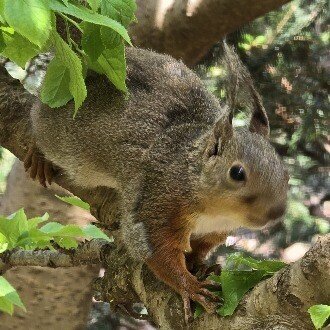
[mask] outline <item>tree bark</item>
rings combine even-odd
[[[190,328],[195,329],[290,329],[313,329],[306,311],[309,306],[313,304],[327,303],[329,299],[329,279],[330,235],[326,235],[305,256],[302,260],[280,271],[273,277],[261,283],[247,295],[236,313],[231,318],[222,318],[216,315],[205,315],[191,324]],[[180,298],[166,286],[155,279],[154,275],[143,265],[131,259],[117,236],[115,248],[111,249],[103,259],[106,272],[104,277],[95,282],[94,286],[104,300],[110,302],[114,307],[123,306],[128,310],[133,302],[143,301],[148,309],[151,320],[162,329],[184,329],[182,304]],[[0,129],[0,144],[7,148],[20,158],[23,158],[26,152],[26,146],[32,142],[29,114],[33,98],[26,95],[24,88],[17,84],[4,70],[0,70]],[[104,188],[99,188],[91,190],[84,190],[78,187],[70,186],[64,175],[59,175],[54,180],[89,203],[95,216],[106,227],[110,221],[107,201],[111,192]]]
[[[131,26],[130,33],[134,44],[139,47],[152,49],[160,52],[169,54],[178,59],[180,59],[188,66],[192,67],[198,63],[206,54],[213,45],[228,34],[234,31],[245,24],[275,9],[290,1],[288,0],[265,0],[261,1],[239,0],[137,0],[138,8],[136,15],[137,17],[137,23]]]

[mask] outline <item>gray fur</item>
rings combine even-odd
[[[122,223],[123,235],[128,248],[133,256],[140,259],[147,259],[156,247],[150,245],[149,235],[163,226],[167,226],[169,220],[184,210],[192,214],[200,212],[202,207],[200,201],[208,198],[209,193],[225,198],[229,196],[237,199],[248,194],[256,194],[261,197],[256,201],[256,205],[264,204],[261,209],[266,212],[271,206],[282,202],[287,180],[284,168],[268,141],[258,134],[245,130],[234,130],[232,136],[225,136],[227,131],[232,129],[230,123],[227,130],[214,131],[217,119],[228,115],[213,95],[207,91],[198,77],[183,64],[167,56],[135,48],[127,48],[127,83],[130,95],[126,97],[112,87],[106,77],[94,76],[87,77],[88,97],[74,120],[72,117],[74,104],[58,109],[51,109],[43,104],[35,107],[31,114],[34,132],[38,146],[46,158],[64,170],[77,185],[91,187],[100,185],[115,188],[123,198]],[[236,189],[228,184],[227,172],[233,162],[240,160],[248,167],[252,181],[247,183],[243,189]],[[225,147],[221,155],[205,156],[208,148],[213,148],[218,141]]]

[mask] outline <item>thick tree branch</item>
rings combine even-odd
[[[190,325],[189,329],[253,330],[257,329],[268,330],[280,329],[293,330],[310,330],[314,329],[307,310],[313,304],[328,304],[330,300],[330,234],[320,238],[317,242],[305,255],[302,259],[288,266],[276,273],[273,277],[263,281],[247,294],[232,317],[221,317],[215,314],[211,315],[205,314]],[[129,301],[134,302],[141,300],[147,306],[151,319],[162,329],[184,329],[182,305],[180,298],[163,284],[159,283],[147,268],[124,256],[114,261],[113,256],[107,261],[112,264],[104,278],[97,283],[96,287],[99,292],[103,292],[103,298],[111,302],[111,298],[119,301],[123,300],[127,305]],[[115,284],[113,278],[118,278]]]
[[[130,31],[135,45],[144,48],[150,48],[160,52],[170,54],[176,58],[181,59],[189,66],[194,66],[208,51],[213,45],[228,34],[252,20],[271,11],[290,1],[288,0],[265,0],[261,1],[241,0],[161,0],[157,1],[153,0],[137,0],[138,7],[137,16],[138,23],[132,26]]]
[[[109,251],[110,249],[114,247],[114,244],[102,239],[96,239],[79,244],[78,249],[73,249],[67,250],[63,249],[59,250],[39,250],[29,251],[20,249],[16,249],[0,254],[0,274],[13,267],[22,266],[36,266],[56,268],[61,267],[72,267],[84,265],[88,265],[101,264],[103,259]]]

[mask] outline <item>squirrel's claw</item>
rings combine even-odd
[[[27,154],[24,160],[24,166],[26,171],[30,170],[30,177],[34,180],[37,178],[40,184],[46,188],[47,188],[46,181],[50,185],[54,176],[54,170],[51,162],[47,161],[44,157],[39,151],[34,143],[29,149]]]
[[[185,322],[188,323],[192,321],[193,317],[190,304],[190,299],[202,305],[206,312],[211,313],[215,311],[218,305],[219,300],[220,300],[218,296],[207,289],[206,286],[210,286],[210,281],[206,281],[200,282],[196,281],[196,283],[181,294],[183,302],[184,308],[185,318]]]

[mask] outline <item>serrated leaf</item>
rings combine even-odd
[[[51,12],[45,0],[40,0],[4,0],[4,16],[9,25],[13,27],[18,33],[40,48],[46,43],[52,28],[51,23]]]
[[[41,89],[41,101],[46,104],[52,108],[60,107],[64,105],[73,98],[72,94],[71,94],[69,85],[70,81],[70,70],[55,56],[50,63],[47,68],[46,74]]]
[[[91,8],[94,12],[97,12],[98,8],[99,8],[101,0],[87,0],[88,3]]]
[[[69,3],[69,0],[62,0],[63,4],[64,3],[67,7]]]
[[[69,70],[70,76],[69,86],[69,90],[73,97],[75,102],[75,115],[77,112],[79,107],[81,106],[87,95],[86,85],[85,84],[82,71],[82,66],[81,62],[79,58],[66,42],[56,33],[54,33],[53,38],[55,49],[57,59]]]
[[[98,238],[103,239],[109,242],[113,242],[113,238],[109,238],[103,231],[94,225],[90,224],[83,228],[84,235],[91,238],[96,239]]]
[[[87,203],[83,201],[79,198],[75,196],[67,196],[60,197],[62,196],[55,195],[56,197],[62,201],[71,205],[79,207],[85,210],[90,211],[90,205]]]
[[[0,310],[11,315],[13,315],[14,309],[14,305],[5,297],[0,297]]]
[[[325,305],[319,304],[321,305],[315,305],[310,307],[308,310],[309,313],[313,323],[316,329],[321,329],[324,325],[325,327],[326,322],[330,317],[330,307],[329,305]]]
[[[3,41],[5,45],[2,49],[1,52],[3,56],[8,58],[15,63],[24,69],[27,62],[37,55],[39,51],[38,47],[36,46],[27,39],[19,34],[15,32],[12,35],[9,31],[5,31],[2,33]]]
[[[239,271],[223,270],[220,276],[221,280],[221,284],[224,301],[224,304],[218,309],[218,313],[223,316],[227,316],[232,315],[245,293],[257,284],[263,279],[265,275],[265,271],[261,270],[243,271]]]
[[[97,61],[97,60],[105,48],[102,41],[101,37],[101,33],[100,29],[104,27],[101,27],[101,26],[89,23],[84,23],[83,26],[83,33],[81,42],[82,46],[82,47],[85,52],[90,58],[91,61]],[[120,37],[117,33],[112,30],[110,30],[114,33],[120,38]]]
[[[102,68],[109,79],[116,87],[118,89],[126,93],[127,93],[127,89],[125,81],[126,79],[126,63],[125,58],[124,45],[122,44],[112,49],[105,50],[99,58],[97,62]]]
[[[122,25],[116,21],[110,18],[97,13],[95,13],[83,7],[78,7],[70,3],[69,3],[67,7],[59,1],[54,0],[49,2],[50,8],[56,11],[73,16],[83,21],[100,25],[106,26],[112,29],[122,36],[130,45],[131,42],[126,29]]]
[[[74,238],[68,237],[57,237],[54,239],[57,244],[61,247],[67,249],[76,248],[78,247],[78,243]]]
[[[101,4],[101,13],[108,16],[113,19],[120,22],[123,26],[127,27],[134,19],[135,18],[134,14],[137,8],[135,0],[103,0]]]

